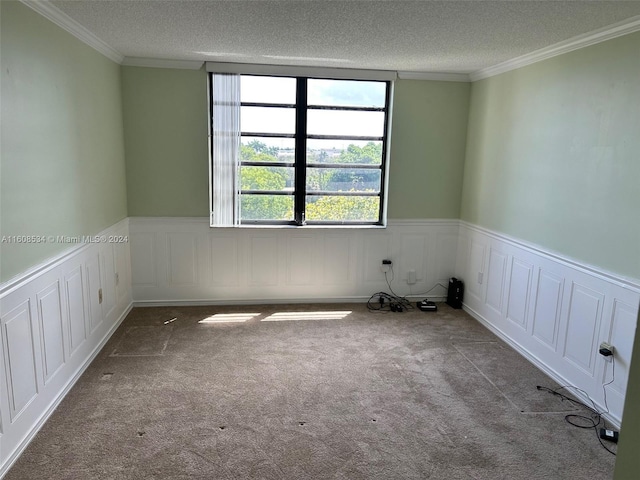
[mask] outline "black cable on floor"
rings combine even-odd
[[[407,299],[409,295],[414,297],[428,294],[439,286],[446,290],[448,287],[438,282],[425,292],[419,293],[410,293],[403,296],[396,293],[392,288],[391,284],[395,278],[395,273],[393,269],[393,265],[390,265],[391,278],[389,281],[388,272],[384,272],[386,283],[391,293],[383,292],[374,293],[367,302],[367,308],[371,311],[382,311],[386,312],[390,311],[397,312],[414,309],[415,307],[412,302]]]
[[[616,453],[609,448],[603,443],[598,430],[601,423],[606,430],[607,428],[606,421],[602,415],[604,412],[600,412],[597,408],[594,402],[587,393],[582,390],[572,386],[562,386],[556,389],[537,385],[536,388],[539,390],[548,392],[577,406],[579,406],[591,412],[590,416],[575,414],[567,414],[564,419],[571,425],[578,428],[588,429],[593,428],[600,445],[615,457]],[[562,389],[570,390],[570,387],[580,392],[588,398],[592,405],[592,407],[578,400],[572,398],[559,392]],[[610,413],[606,402],[606,391],[605,387],[613,382],[615,378],[615,358],[613,358],[613,377],[611,381],[602,385],[605,390],[605,400],[606,413]]]
[[[371,311],[393,311],[395,312],[409,310],[414,308],[411,302],[406,298],[384,292],[377,292],[371,296],[367,302],[367,308]]]

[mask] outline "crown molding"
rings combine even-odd
[[[473,82],[487,78],[535,63],[566,53],[583,48],[628,34],[640,31],[640,16],[635,16],[625,20],[591,32],[573,37],[569,39],[535,51],[478,71],[474,72],[469,75],[471,81]]]
[[[640,16],[635,16],[625,20],[588,33],[576,36],[572,38],[535,51],[471,73],[422,72],[398,71],[398,78],[410,80],[425,80],[459,82],[473,82],[494,76],[576,50],[635,32],[640,31]],[[205,61],[185,60],[174,60],[147,58],[126,57],[103,41],[59,9],[47,0],[18,0],[22,3],[51,21],[116,63],[131,66],[199,70]]]
[[[51,21],[65,30],[86,44],[116,63],[120,64],[124,57],[121,53],[111,47],[88,30],[56,7],[48,1],[40,0],[19,0],[24,4]]]
[[[199,70],[205,62],[202,60],[184,60],[162,59],[154,58],[132,57],[123,57],[122,65],[127,66],[174,69]]]
[[[469,74],[463,73],[432,72],[399,71],[398,74],[398,78],[409,80],[430,80],[437,81],[460,82],[471,82]]]

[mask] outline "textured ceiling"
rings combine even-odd
[[[305,65],[397,70],[401,71],[470,73],[486,68],[585,33],[640,15],[640,1],[479,1],[394,1],[270,1],[113,0],[109,1],[55,0],[50,2],[124,56],[182,60],[213,60],[229,62]]]

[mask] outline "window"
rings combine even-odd
[[[236,75],[211,75],[212,176],[212,225],[221,225],[219,206],[233,204],[234,224],[251,225],[384,225],[385,176],[390,89],[390,81],[333,79],[296,76]],[[235,120],[237,154],[229,156],[229,129],[219,127],[224,114],[221,108],[238,112],[239,120]],[[224,168],[235,162],[235,174],[233,188],[227,190],[226,200],[215,182],[225,178]],[[230,78],[235,77],[239,95],[231,102],[219,86]]]

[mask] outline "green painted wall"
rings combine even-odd
[[[128,211],[130,216],[209,216],[208,170],[207,91],[207,76],[203,69],[198,71],[132,67],[123,67],[122,80],[123,104],[127,166]]]
[[[389,219],[424,218],[459,218],[466,139],[470,89],[469,83],[410,80],[398,80],[395,85],[389,184],[388,215]]]
[[[205,71],[193,71],[132,67],[123,67],[123,94],[129,216],[208,216],[207,80]],[[470,86],[462,83],[399,80],[396,84],[394,103],[394,122],[392,131],[389,200],[389,218],[458,218],[461,192]]]
[[[636,33],[595,45],[472,84],[461,218],[472,223],[528,241],[588,263],[633,278],[640,278],[640,189],[637,184],[640,174],[640,34]]]
[[[1,13],[0,40],[1,84],[0,231],[1,236],[22,235],[88,235],[95,234],[127,216],[123,132],[121,104],[120,67],[21,3],[4,1],[0,3]],[[2,243],[0,247],[0,281],[4,281],[65,249],[71,245],[51,243],[33,245]]]

